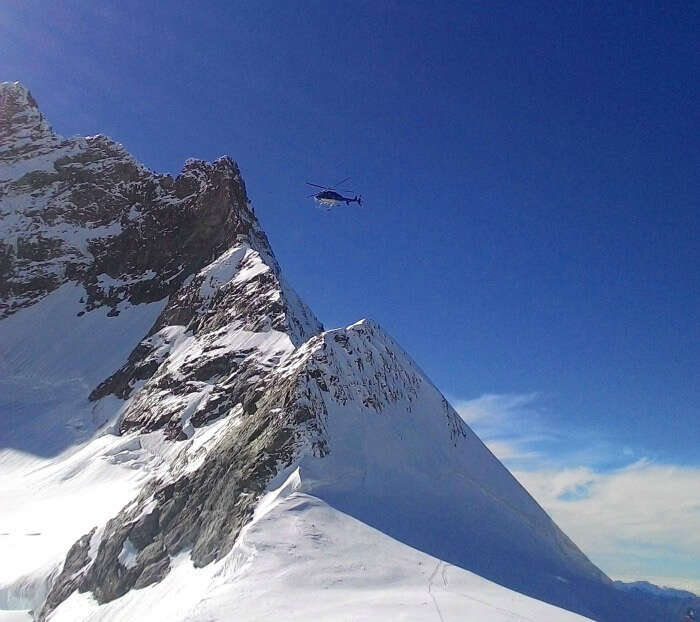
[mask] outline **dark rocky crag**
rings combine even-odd
[[[137,163],[119,144],[104,136],[61,138],[48,126],[29,91],[18,83],[4,83],[0,89],[0,205],[0,225],[3,235],[0,244],[0,319],[36,302],[68,280],[85,286],[85,312],[106,304],[117,315],[121,304],[137,304],[159,300],[177,291],[184,280],[226,250],[237,236],[244,236],[264,252],[270,248],[252,213],[237,165],[227,156],[211,163],[190,159],[175,179],[168,175],[158,175]]]
[[[315,399],[297,373],[277,383],[274,388],[258,401],[254,411],[245,415],[244,422],[224,435],[209,458],[199,468],[168,483],[158,481],[147,487],[136,501],[108,523],[101,538],[95,559],[91,560],[86,552],[90,548],[91,534],[80,540],[69,553],[64,569],[54,584],[40,617],[42,619],[76,589],[91,592],[99,602],[107,602],[125,594],[129,590],[144,587],[163,578],[170,569],[169,558],[184,550],[188,550],[195,565],[199,567],[222,558],[230,551],[242,528],[251,517],[257,501],[271,479],[284,467],[290,465],[302,447],[307,446],[320,458],[326,450],[316,407],[323,403]],[[135,564],[127,569],[118,559],[127,538],[139,552]]]

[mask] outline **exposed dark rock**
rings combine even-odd
[[[90,532],[79,539],[69,550],[61,573],[54,583],[50,592],[47,597],[39,617],[42,619],[79,587],[82,579],[81,573],[88,565],[90,561],[89,553],[91,540],[97,529],[93,528]]]
[[[195,566],[202,566],[221,558],[231,550],[241,529],[251,517],[257,501],[269,482],[284,466],[289,465],[304,446],[321,457],[328,451],[322,432],[325,410],[323,403],[305,381],[306,375],[300,372],[275,382],[273,387],[261,396],[256,410],[243,416],[243,422],[228,429],[206,461],[196,470],[166,485],[153,485],[145,489],[136,504],[130,506],[108,523],[93,563],[69,584],[62,574],[55,586],[62,586],[60,594],[51,593],[51,606],[68,596],[65,590],[91,591],[99,602],[107,602],[125,593],[161,579],[169,570],[169,558],[189,549]],[[129,569],[118,558],[127,539],[140,552]]]
[[[255,222],[237,166],[229,157],[210,163],[190,159],[177,178],[155,174],[134,161],[121,145],[103,136],[62,140],[44,121],[31,95],[20,85],[3,85],[0,96],[0,161],[15,178],[0,179],[0,222],[18,212],[22,217],[5,232],[15,243],[0,247],[0,319],[30,305],[68,281],[78,282],[86,288],[85,311],[108,305],[116,316],[120,303],[138,304],[160,300],[176,292],[184,280],[229,248],[237,236],[244,236],[267,251],[267,240]]]

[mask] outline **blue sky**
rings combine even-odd
[[[700,489],[700,383],[698,203],[700,198],[699,5],[691,3],[429,2],[186,2],[168,3],[5,0],[0,7],[0,80],[21,80],[32,90],[47,118],[61,134],[106,132],[153,169],[177,173],[186,157],[214,158],[226,152],[240,163],[254,205],[289,280],[329,328],[370,316],[377,320],[404,346],[492,446],[562,524],[609,573],[700,583],[700,542],[671,534],[700,529],[700,509],[691,507],[668,530],[669,563],[661,563],[654,514],[632,553],[597,540],[586,546],[586,527],[575,520],[586,501],[601,517],[611,489],[619,496],[631,469]],[[313,208],[304,181],[330,183],[349,175],[366,205],[324,213]],[[669,498],[650,492],[648,507],[668,508]],[[544,486],[569,476],[562,489]]]

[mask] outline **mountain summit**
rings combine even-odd
[[[448,619],[450,614],[488,620],[582,620],[573,611],[596,620],[676,620],[660,604],[618,589],[596,568],[478,439],[409,356],[378,324],[368,320],[327,332],[287,283],[249,202],[238,167],[228,156],[211,163],[190,159],[177,177],[156,174],[135,161],[121,145],[104,136],[62,138],[51,131],[26,88],[5,82],[0,88],[0,409],[7,414],[0,423],[1,492],[9,502],[0,519],[6,527],[0,557],[13,560],[0,574],[0,608],[30,610],[40,620],[166,619],[170,620],[259,619]]]

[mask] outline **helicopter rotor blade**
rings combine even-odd
[[[311,186],[327,190],[331,189],[331,188],[317,184],[309,182],[306,182],[306,184]]]
[[[348,177],[338,182],[330,189],[334,189],[337,188],[344,183],[350,180],[352,178]]]

